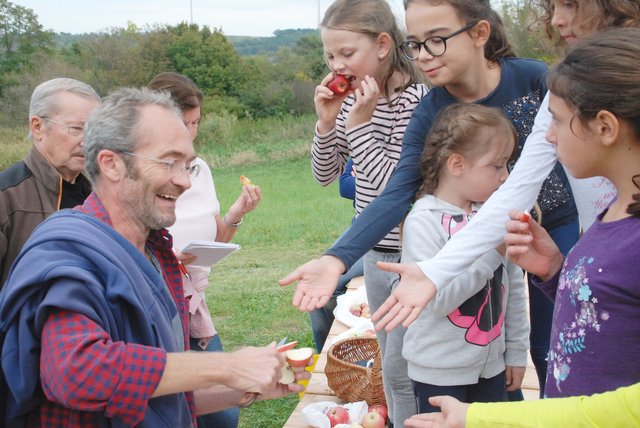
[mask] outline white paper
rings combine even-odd
[[[185,247],[180,250],[183,253],[190,253],[198,257],[194,264],[201,266],[211,266],[241,248],[238,244],[209,241],[190,241]]]

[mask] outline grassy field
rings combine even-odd
[[[316,183],[311,174],[308,154],[314,121],[312,117],[239,122],[226,118],[204,118],[197,149],[213,168],[216,189],[224,212],[241,191],[238,175],[246,175],[262,188],[263,201],[256,211],[246,217],[234,240],[243,249],[214,266],[207,295],[207,301],[226,350],[232,350],[245,345],[264,345],[287,336],[300,341],[302,346],[314,346],[308,316],[291,306],[292,288],[279,287],[277,280],[305,261],[322,254],[349,224],[353,210],[351,203],[339,197],[336,183],[324,188]],[[281,428],[298,401],[297,395],[277,400],[257,403],[241,412],[241,428]],[[30,144],[26,139],[26,129],[0,129],[2,149],[0,159],[1,170],[22,157],[29,150]]]
[[[235,196],[240,188],[238,176],[243,173],[260,185],[264,196],[263,202],[257,210],[246,217],[234,241],[242,245],[242,250],[214,267],[207,301],[226,349],[233,349],[244,344],[259,345],[287,336],[300,341],[302,346],[314,346],[307,316],[291,306],[292,287],[282,288],[277,284],[277,280],[305,261],[322,253],[348,225],[352,214],[351,204],[338,196],[335,184],[323,189],[313,181],[308,159],[296,159],[251,167],[222,168],[215,171],[215,180],[224,207],[231,202],[229,196]],[[269,402],[261,402],[241,412],[241,427],[281,427],[297,403],[296,397]]]

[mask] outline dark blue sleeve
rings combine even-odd
[[[425,137],[431,125],[433,116],[429,110],[433,110],[426,103],[428,96],[423,99],[414,112],[404,135],[401,157],[383,192],[371,202],[338,240],[326,253],[340,259],[345,265],[347,269],[375,245],[396,226],[403,220],[421,184],[420,159],[424,146]]]
[[[342,197],[348,199],[355,200],[355,178],[352,174],[353,164],[353,160],[349,159],[345,166],[344,172],[340,175],[339,180],[339,192]]]

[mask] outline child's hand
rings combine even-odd
[[[343,100],[347,97],[350,91],[342,95],[336,95],[325,85],[333,79],[334,73],[329,73],[315,89],[314,98],[314,102],[316,113],[318,117],[317,128],[317,132],[320,134],[325,134],[335,127],[335,123]]]
[[[507,249],[506,254],[509,259],[527,271],[545,280],[555,275],[561,268],[563,260],[563,256],[547,232],[529,216],[523,216],[522,212],[515,210],[509,212],[510,219],[506,224],[506,229],[507,233],[504,239]]]
[[[515,391],[521,388],[523,379],[526,371],[526,367],[506,366],[505,375],[506,373],[506,381],[507,391],[510,392]]]
[[[350,111],[345,124],[346,129],[348,130],[370,121],[376,108],[381,92],[375,79],[367,75],[364,80],[361,82],[360,87],[355,90],[356,101]]]

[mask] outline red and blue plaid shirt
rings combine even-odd
[[[84,315],[62,310],[52,310],[44,325],[41,337],[40,374],[42,387],[47,400],[42,403],[38,411],[28,416],[27,427],[97,427],[95,412],[102,412],[108,417],[118,417],[128,425],[134,426],[143,420],[148,401],[160,382],[166,364],[166,352],[162,349],[132,343],[114,342],[103,328]],[[151,231],[146,244],[159,263],[166,283],[176,303],[182,322],[186,350],[189,346],[187,302],[184,295],[180,271],[172,249],[172,240],[165,229],[158,231]],[[82,206],[77,208],[111,226],[111,222],[106,210],[95,194],[91,194]],[[192,391],[186,394],[195,427],[195,405]]]

